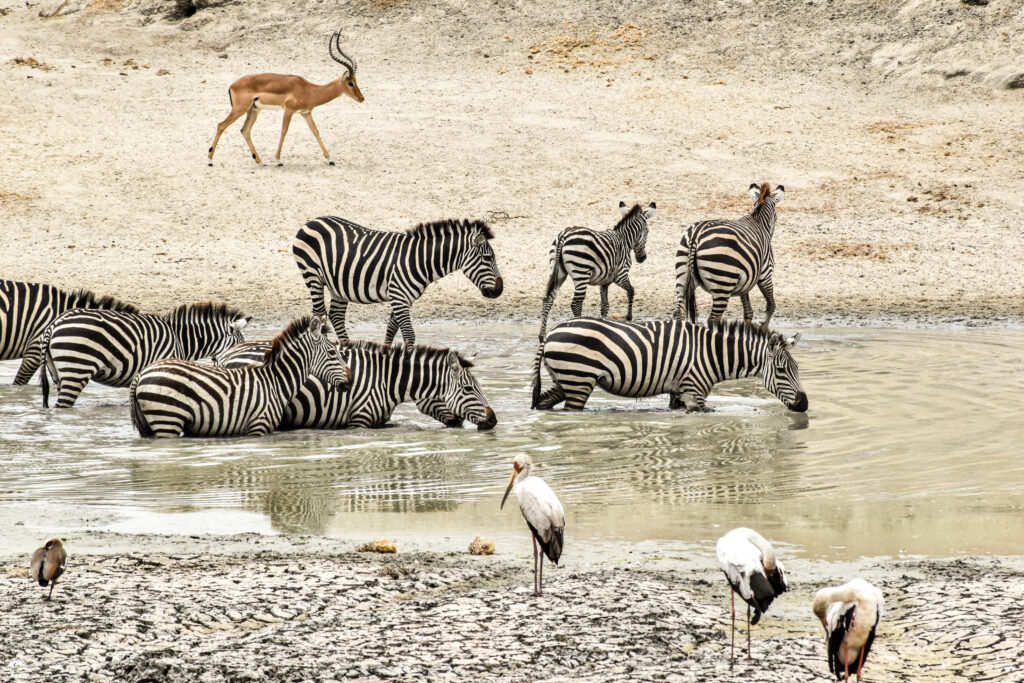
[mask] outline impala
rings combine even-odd
[[[245,113],[247,116],[242,126],[241,132],[251,151],[253,159],[258,163],[262,163],[249,134],[261,109],[284,109],[280,140],[275,157],[279,167],[282,147],[293,114],[297,112],[302,115],[316,139],[330,165],[335,165],[321,138],[311,113],[313,108],[331,101],[344,93],[359,102],[365,101],[356,81],[356,62],[340,49],[340,30],[331,36],[328,44],[330,56],[347,69],[340,78],[323,85],[314,84],[298,76],[267,73],[248,75],[237,80],[229,87],[229,96],[232,107],[230,114],[218,124],[216,134],[208,154],[210,167],[219,138],[226,128]]]

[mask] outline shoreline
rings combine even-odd
[[[0,612],[0,670],[14,682],[59,674],[87,680],[218,681],[376,680],[395,678],[410,680],[725,680],[784,681],[827,680],[824,638],[809,606],[815,589],[859,575],[880,586],[886,597],[886,610],[865,672],[871,681],[927,680],[942,681],[1013,674],[1024,648],[1006,617],[1024,594],[1024,557],[910,558],[864,558],[851,562],[789,559],[790,591],[779,598],[752,632],[754,661],[741,656],[730,670],[727,587],[711,553],[687,553],[674,557],[629,547],[581,558],[569,547],[560,567],[546,567],[544,597],[530,596],[530,555],[500,553],[485,557],[417,549],[382,555],[355,553],[348,542],[304,536],[175,536],[91,534],[89,544],[70,545],[68,570],[48,604],[27,578],[27,554],[0,553],[0,583],[5,609]],[[738,651],[745,637],[741,610]],[[37,635],[30,640],[19,637],[27,627]]]

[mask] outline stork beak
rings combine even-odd
[[[514,468],[501,503],[500,509],[502,509],[512,489],[515,478],[518,473]]]
[[[828,628],[826,622],[826,618],[823,616],[819,617],[819,618],[823,627],[824,627],[826,631],[827,633]]]

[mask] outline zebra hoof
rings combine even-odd
[[[278,162],[277,165],[277,167],[282,167],[283,165],[283,163],[282,162]]]
[[[335,164],[336,163],[332,160],[331,159],[328,163],[329,165],[334,166]]]
[[[212,162],[209,162],[208,165],[210,167],[214,166],[213,165]]]

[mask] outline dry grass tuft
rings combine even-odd
[[[123,10],[126,4],[125,0],[90,0],[90,1],[86,9],[90,12],[97,12],[108,11],[115,12]]]
[[[12,205],[19,202],[26,202],[38,199],[38,195],[30,195],[12,191],[0,190],[0,205]]]
[[[395,563],[388,563],[381,567],[378,573],[382,576],[386,576],[395,579],[403,578],[412,574],[411,571]]]
[[[642,51],[649,39],[644,29],[631,20],[614,28],[606,27],[586,27],[565,22],[560,33],[547,40],[529,47],[529,58],[538,61],[542,58],[548,65],[563,69],[584,67],[597,68],[627,64],[638,59],[652,60],[654,56]]]
[[[365,544],[356,548],[357,552],[391,553],[396,553],[396,544],[392,541],[385,539],[378,539]]]
[[[495,545],[492,539],[484,539],[478,535],[473,538],[473,539],[469,545],[469,552],[473,555],[492,555],[495,551]]]
[[[45,71],[50,71],[56,68],[52,66],[39,61],[32,57],[25,58],[21,57],[15,57],[8,62],[12,64],[20,66],[25,66]]]
[[[847,238],[837,239],[818,239],[802,241],[796,245],[795,252],[813,258],[862,258],[888,262],[893,252],[915,247],[912,243],[882,243],[862,242]]]

